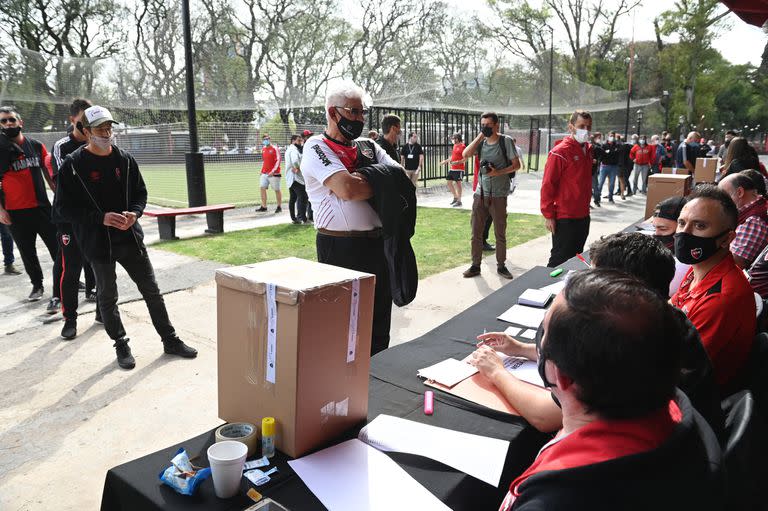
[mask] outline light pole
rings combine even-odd
[[[552,27],[546,24],[550,31],[550,59],[549,82],[549,100],[548,123],[548,131],[547,152],[551,151],[552,125],[552,109],[553,87],[554,59],[554,31]]]
[[[194,85],[194,76],[191,37],[191,27],[189,5],[189,0],[182,0],[183,33],[184,37],[188,118],[189,129],[190,151],[185,154],[188,200],[190,207],[203,206],[207,204],[205,184],[203,155],[199,152]]]
[[[641,135],[642,127],[642,122],[644,117],[644,113],[642,109],[638,109],[636,113],[637,117],[637,133],[639,137]]]

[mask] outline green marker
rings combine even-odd
[[[550,273],[550,277],[556,277],[563,273],[563,269],[562,268],[558,268]]]

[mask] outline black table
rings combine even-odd
[[[383,413],[433,425],[511,441],[499,489],[433,460],[413,455],[387,452],[404,470],[454,510],[496,510],[505,494],[509,483],[531,463],[539,449],[549,437],[538,432],[522,418],[487,408],[435,389],[435,412],[431,417],[423,414],[423,392],[428,389],[416,375],[417,370],[450,357],[463,358],[474,350],[476,335],[484,330],[504,330],[508,324],[495,318],[516,302],[519,295],[528,288],[537,288],[557,281],[549,276],[551,268],[535,267],[455,317],[417,339],[381,352],[372,358],[369,397],[369,421]],[[106,476],[101,510],[143,510],[166,509],[242,510],[250,504],[245,494],[250,483],[243,479],[240,495],[224,501],[215,497],[210,478],[200,485],[195,496],[189,497],[177,494],[169,487],[160,483],[157,476],[165,468],[179,447],[183,446],[191,456],[200,455],[194,464],[207,467],[206,450],[214,441],[214,430],[109,470]],[[280,470],[268,484],[257,488],[259,492],[276,500],[291,510],[321,510],[325,508],[287,464],[288,457],[278,452],[273,463]],[[586,268],[584,263],[575,258],[560,266],[565,270]],[[338,441],[354,437],[358,431],[351,431]]]

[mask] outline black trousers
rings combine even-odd
[[[555,232],[552,236],[552,240],[553,244],[549,261],[547,267],[556,267],[579,253],[583,252],[585,243],[589,232],[590,216],[578,219],[564,219],[556,220]]]
[[[43,275],[37,253],[36,245],[37,235],[41,238],[48,250],[53,262],[53,297],[60,297],[61,264],[57,257],[56,229],[51,220],[51,207],[38,207],[28,209],[8,211],[12,222],[9,228],[21,256],[25,270],[29,277],[33,287],[39,287],[43,285]]]
[[[94,290],[96,286],[94,274],[90,264],[84,260],[78,244],[75,239],[70,224],[58,224],[57,229],[58,255],[61,265],[61,292],[62,314],[67,319],[77,319],[79,283],[81,271],[85,273],[86,293]]]
[[[344,238],[325,235],[318,233],[316,240],[317,255],[319,262],[333,265],[353,270],[375,274],[376,278],[373,317],[371,356],[389,347],[392,301],[389,277],[384,252],[383,238]]]
[[[7,266],[15,262],[14,252],[13,254],[14,246],[13,239],[8,226],[4,224],[0,224],[0,238],[2,245],[2,250],[4,262],[3,264]]]
[[[305,185],[298,183],[295,180],[289,189],[289,212],[292,220],[306,221],[309,217],[311,219],[311,211],[308,218],[307,209],[309,203]]]
[[[118,294],[116,275],[116,263],[120,264],[137,286],[146,304],[154,327],[163,341],[175,337],[175,330],[170,322],[165,304],[156,282],[153,268],[145,247],[138,248],[134,245],[117,245],[112,248],[114,262],[108,263],[93,261],[91,263],[96,280],[98,303],[105,329],[112,340],[123,339],[126,335],[117,304]]]

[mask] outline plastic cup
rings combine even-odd
[[[208,448],[207,454],[211,469],[215,493],[218,498],[232,498],[239,490],[242,477],[244,463],[246,458],[248,449],[246,445],[238,441],[232,441],[228,440],[215,443]]]

